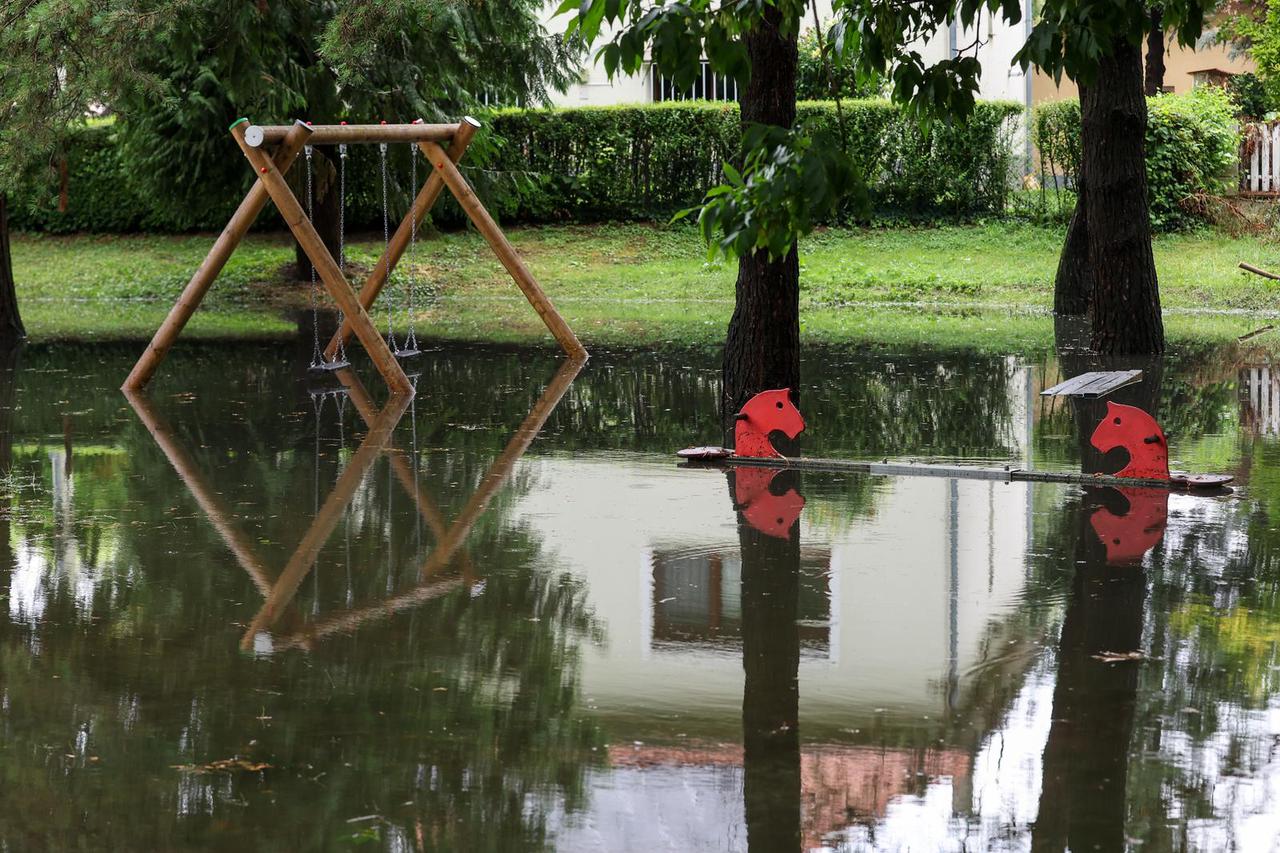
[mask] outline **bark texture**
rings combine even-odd
[[[314,210],[313,225],[334,258],[338,259],[340,243],[341,226],[336,162],[338,157],[335,146],[316,146],[313,155],[312,189]],[[300,156],[289,173],[289,182],[305,212],[307,206],[306,189],[306,159]],[[312,277],[312,266],[306,254],[295,240],[295,261],[299,280],[309,282]]]
[[[785,540],[757,531],[739,515],[744,682],[743,715],[744,771],[744,806],[748,846],[750,853],[802,850],[800,738],[798,724],[798,672],[800,644],[796,622],[799,612],[800,534],[798,520]]]
[[[762,390],[789,388],[796,392],[799,382],[799,272],[798,255],[794,247],[784,259],[771,260],[766,252],[756,252],[739,258],[735,309],[730,322],[724,351],[721,413],[726,445],[732,441],[733,416],[750,397]],[[779,29],[783,17],[775,7],[768,7],[763,22],[746,35],[745,42],[753,73],[741,96],[742,123],[793,127],[796,115],[797,42],[795,35],[783,36]]]
[[[1088,313],[1093,291],[1093,276],[1088,257],[1089,245],[1086,210],[1088,193],[1085,167],[1082,160],[1075,178],[1075,187],[1077,194],[1076,206],[1070,221],[1066,238],[1055,277],[1054,311],[1057,316],[1081,316]],[[1080,97],[1084,98],[1085,86],[1080,86]]]
[[[0,192],[0,344],[25,338],[25,329],[21,319],[16,293],[16,283],[13,275],[7,207],[7,196]]]
[[[1146,71],[1145,76],[1145,94],[1150,97],[1159,94],[1163,91],[1166,66],[1165,59],[1165,40],[1162,9],[1157,5],[1150,9],[1150,28],[1147,40]]]
[[[1091,345],[1094,350],[1107,355],[1163,352],[1164,340],[1157,280],[1152,250],[1145,162],[1146,101],[1142,89],[1142,66],[1139,48],[1121,40],[1113,45],[1111,54],[1101,58],[1097,80],[1081,93],[1083,169],[1089,186],[1084,206],[1089,247],[1088,258],[1093,280]]]

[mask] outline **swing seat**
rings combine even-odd
[[[309,370],[316,372],[331,372],[350,367],[350,361],[336,357],[333,361],[314,363],[310,365]]]
[[[421,350],[415,347],[407,347],[405,348],[398,348],[392,353],[398,358],[407,358],[421,354]]]

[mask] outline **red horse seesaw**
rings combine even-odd
[[[1122,447],[1129,453],[1126,465],[1114,474],[1035,471],[1010,467],[994,468],[974,466],[915,463],[880,463],[851,460],[785,457],[775,448],[771,436],[779,433],[794,441],[806,427],[803,417],[792,401],[790,388],[763,391],[751,398],[735,416],[734,449],[712,446],[693,447],[678,451],[677,456],[694,463],[823,471],[845,471],[885,475],[901,475],[1013,481],[1059,482],[1098,485],[1161,487],[1171,489],[1220,492],[1233,479],[1230,475],[1170,473],[1168,465],[1168,446],[1165,434],[1151,415],[1139,408],[1108,401],[1106,415],[1093,431],[1090,444],[1102,454]],[[1086,373],[1041,392],[1047,396],[1099,397],[1141,379],[1141,370]]]

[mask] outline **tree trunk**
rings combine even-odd
[[[334,164],[337,158],[336,148],[332,146],[317,146],[313,153],[312,194],[314,210],[313,225],[335,259],[339,260],[341,225],[338,192],[337,170]],[[291,174],[291,184],[305,212],[307,206],[306,189],[306,161],[304,157],[299,157]],[[306,254],[295,240],[295,258],[299,281],[309,282],[312,278],[312,266]]]
[[[759,251],[740,257],[736,291],[736,301],[725,344],[722,377],[721,417],[727,444],[732,438],[733,416],[749,398],[759,391],[787,387],[798,393],[799,375],[799,263],[795,247],[785,258],[771,261],[767,252]],[[768,6],[763,21],[743,37],[752,68],[751,79],[743,91],[740,104],[742,123],[793,127],[796,115],[797,40],[795,34],[785,37],[779,34],[783,16],[776,7]]]
[[[1145,84],[1145,95],[1152,96],[1159,94],[1163,91],[1165,71],[1165,41],[1162,8],[1154,5],[1150,10],[1150,29],[1148,34],[1147,45]]]
[[[1145,160],[1146,101],[1142,89],[1142,69],[1140,49],[1124,41],[1116,41],[1110,55],[1101,58],[1097,80],[1082,92],[1082,164],[1089,185],[1084,205],[1093,283],[1091,344],[1096,352],[1108,354],[1158,353],[1164,350],[1164,338],[1156,273],[1152,251]]]
[[[1076,204],[1070,221],[1066,238],[1055,277],[1054,312],[1060,316],[1080,316],[1088,313],[1093,290],[1093,277],[1088,258],[1089,245],[1086,211],[1087,186],[1084,163],[1082,156],[1075,176]],[[1084,98],[1085,86],[1080,86],[1081,98]]]
[[[16,284],[13,273],[9,234],[9,224],[7,212],[7,196],[0,192],[0,342],[11,341],[24,338],[26,334],[20,314],[16,292]]]

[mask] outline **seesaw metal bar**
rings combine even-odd
[[[863,461],[819,458],[776,458],[733,457],[722,459],[690,460],[682,463],[683,467],[704,468],[746,467],[834,473],[856,473],[883,476],[910,476],[1004,482],[1037,482],[1120,487],[1156,487],[1168,489],[1184,489],[1189,483],[1176,477],[1167,480],[1119,477],[1109,475],[1068,472],[1036,471],[1011,467],[1000,468],[920,463],[880,463]]]

